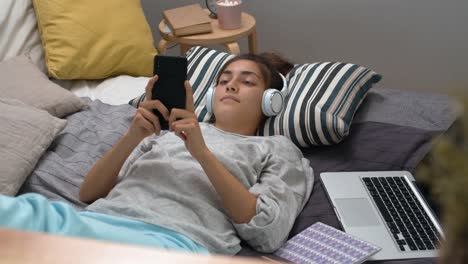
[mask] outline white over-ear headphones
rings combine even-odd
[[[281,91],[273,88],[270,88],[264,91],[262,99],[262,112],[267,116],[275,116],[279,114],[283,108],[286,90],[287,90],[287,84],[286,79],[284,75],[278,72],[282,80],[283,84]],[[208,112],[212,113],[214,108],[214,98],[215,84],[208,89],[206,96],[206,107]]]

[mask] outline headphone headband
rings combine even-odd
[[[287,82],[286,78],[282,73],[278,72],[277,72],[281,78],[282,80],[283,85],[281,89],[281,91],[283,94],[284,95],[287,89]]]

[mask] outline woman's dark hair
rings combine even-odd
[[[280,90],[283,86],[283,82],[282,79],[278,73],[279,72],[285,76],[294,66],[294,65],[279,55],[272,53],[268,53],[254,54],[248,53],[250,54],[245,54],[239,55],[233,58],[226,62],[220,70],[217,79],[217,83],[219,82],[219,78],[227,67],[233,62],[243,60],[247,60],[255,62],[259,67],[262,75],[265,81],[265,85],[267,89],[272,88]]]

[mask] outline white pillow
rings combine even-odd
[[[88,97],[93,100],[99,100],[107,104],[116,105],[127,104],[129,100],[145,92],[145,88],[150,78],[146,77],[134,77],[126,75],[119,75],[121,76],[112,77],[104,80],[91,86],[87,85],[77,85],[69,90],[78,97]]]
[[[46,68],[44,58],[44,51],[41,42],[37,26],[37,21],[31,0],[0,0],[0,61],[1,61],[24,54],[28,54],[33,63],[42,71],[46,74]]]

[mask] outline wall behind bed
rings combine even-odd
[[[295,62],[300,63],[318,61],[346,61],[364,65],[382,73],[384,77],[380,83],[380,87],[427,91],[468,90],[468,1],[463,0],[289,0],[244,0],[246,10],[257,18],[258,41],[260,51],[279,51]],[[204,1],[198,0],[159,1],[151,0],[142,0],[145,13],[150,24],[156,41],[160,39],[157,26],[162,17],[161,10],[197,2],[204,6]],[[241,40],[241,50],[248,51],[246,40]],[[178,46],[167,53],[178,54]]]

